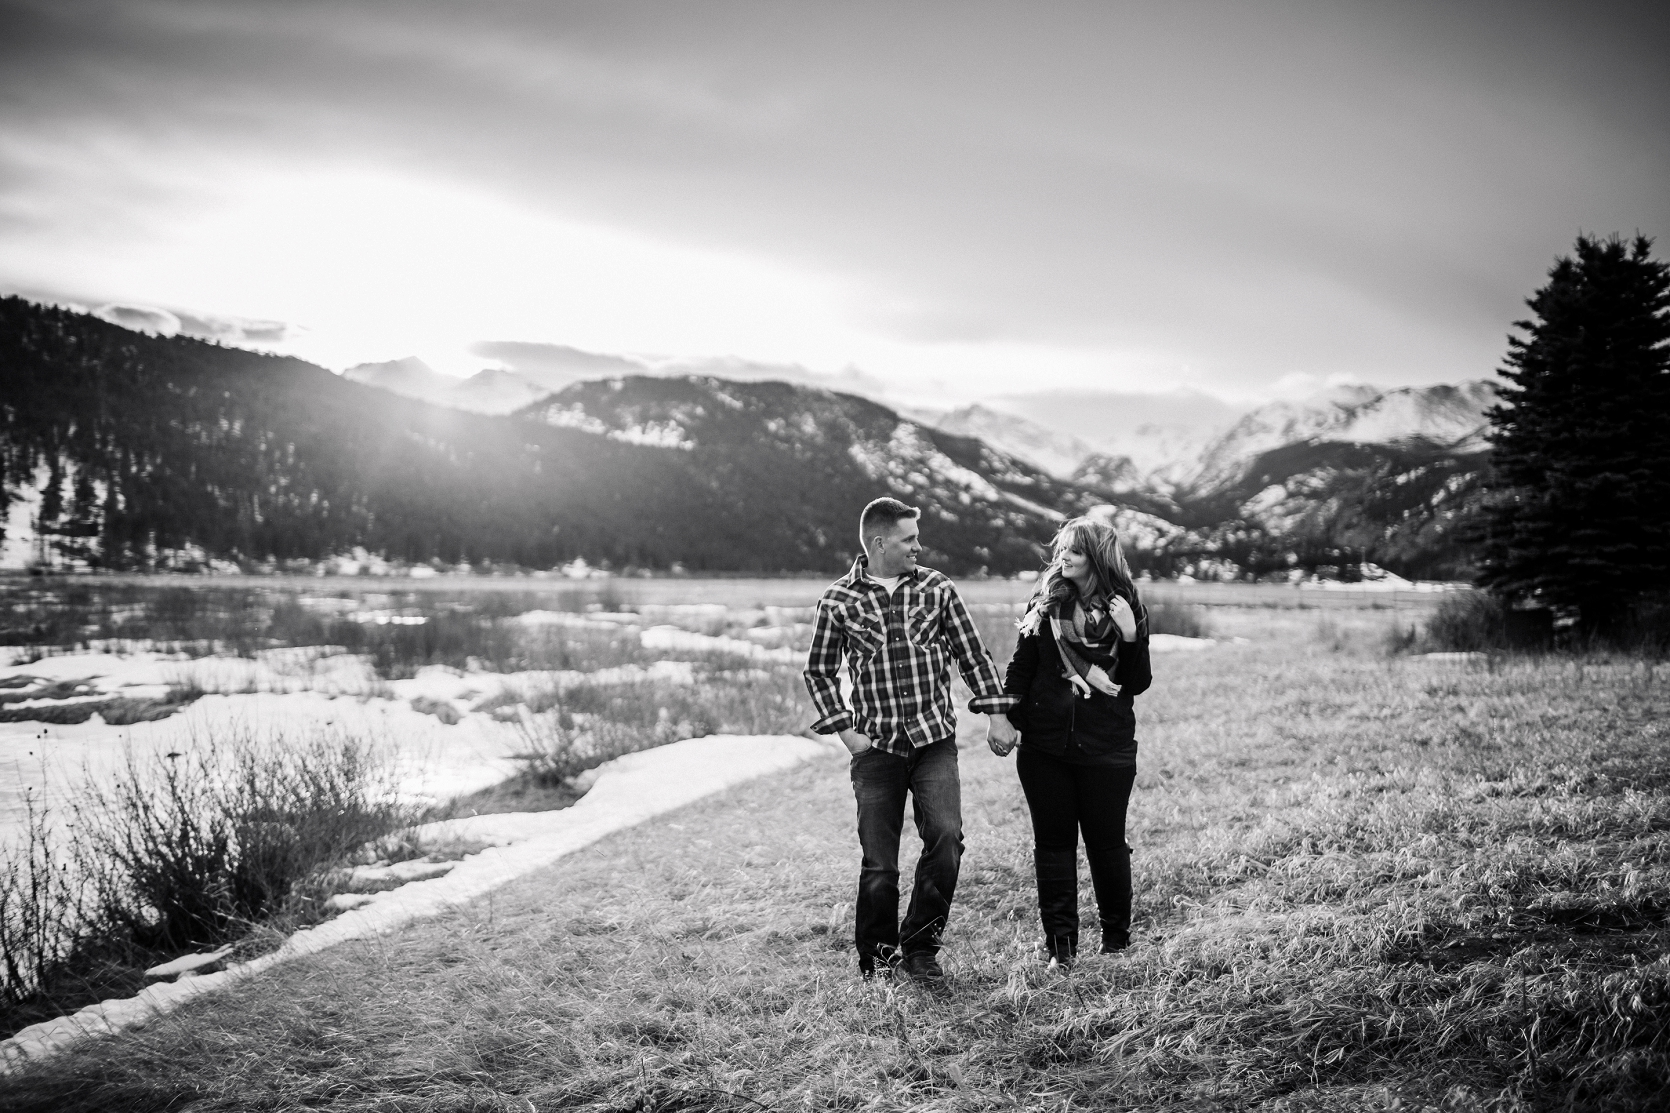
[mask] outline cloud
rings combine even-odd
[[[777,381],[875,397],[883,397],[889,394],[889,383],[854,366],[849,366],[837,372],[827,373],[812,370],[798,364],[757,362],[733,357],[675,359],[661,364],[656,368],[660,374],[701,375],[744,381]]]
[[[1250,405],[1233,403],[1197,390],[1184,389],[1155,393],[1142,393],[1092,390],[1058,390],[1001,396],[989,400],[990,408],[1020,416],[1051,429],[1075,436],[1095,445],[1115,444],[1145,431],[1210,429],[1227,425],[1249,409]]]
[[[573,382],[605,377],[654,373],[645,363],[623,356],[589,352],[560,344],[516,341],[481,341],[468,348],[471,354],[499,361],[507,369],[513,371],[547,389],[555,391]]]
[[[1364,391],[1377,392],[1381,389],[1353,374],[1342,372],[1321,376],[1297,372],[1285,375],[1269,384],[1262,393],[1265,400],[1304,401],[1330,396],[1345,398]]]
[[[153,335],[168,337],[182,335],[237,345],[260,345],[281,343],[302,330],[287,322],[198,313],[139,304],[107,303],[92,310],[93,315],[117,325]]]
[[[179,331],[184,334],[204,339],[212,339],[233,344],[276,344],[292,338],[302,331],[300,327],[288,322],[227,316],[203,315],[178,311]]]
[[[181,332],[182,322],[178,316],[166,310],[153,307],[112,303],[101,306],[92,311],[94,315],[113,324],[154,335],[173,336]]]
[[[496,360],[507,369],[554,392],[575,381],[628,375],[679,376],[704,376],[743,381],[778,381],[876,397],[888,395],[889,383],[852,365],[836,372],[818,372],[798,364],[754,361],[733,356],[715,357],[669,357],[595,353],[560,344],[517,341],[483,341],[469,346],[470,354]]]
[[[418,180],[484,190],[534,214],[827,279],[842,329],[792,336],[749,286],[713,294],[724,313],[633,288],[616,297],[626,328],[572,296],[470,322],[463,336],[559,335],[599,350],[751,353],[771,377],[828,383],[806,367],[858,361],[894,380],[969,373],[962,350],[1013,348],[1066,355],[1030,361],[1016,376],[1041,388],[1067,383],[1078,352],[1100,356],[1108,385],[1138,388],[1127,353],[1200,369],[1195,382],[1248,393],[1292,370],[1322,379],[1338,368],[1386,382],[1474,375],[1498,361],[1506,323],[1577,228],[1669,231],[1663,23],[1615,5],[1238,5],[806,5],[474,5],[414,0],[394,15],[380,3],[183,4],[168,0],[12,0],[1,42],[0,281],[101,291],[104,298],[216,305],[181,284],[212,281],[218,299],[326,327],[333,308],[392,352],[415,343],[366,303],[465,274],[495,307],[540,284],[467,250],[436,261],[433,279],[347,222],[336,239],[355,265],[337,268],[289,244],[278,269],[247,246],[259,214],[206,231],[201,243],[235,246],[224,258],[167,242],[280,170],[316,178],[336,167],[381,167]],[[632,370],[564,360],[555,344],[543,372],[560,381]],[[589,259],[528,249],[529,265],[590,278]],[[533,374],[530,351],[493,356]],[[351,297],[320,288],[348,272]]]
[[[92,314],[111,323],[148,334],[169,337],[181,335],[236,345],[273,345],[291,338],[304,330],[287,322],[198,313],[139,304],[107,303],[91,310]]]

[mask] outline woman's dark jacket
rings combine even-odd
[[[1074,763],[1134,767],[1137,752],[1133,697],[1147,690],[1152,682],[1149,643],[1146,628],[1134,642],[1119,642],[1117,660],[1101,654],[1085,653],[1087,660],[1106,669],[1121,692],[1115,697],[1093,690],[1089,698],[1080,697],[1063,674],[1063,665],[1047,620],[1036,634],[1021,634],[1006,672],[1005,691],[1021,701],[1007,716],[1021,734],[1022,745]]]

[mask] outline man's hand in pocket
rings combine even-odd
[[[839,731],[839,737],[851,756],[857,756],[865,752],[873,747],[873,742],[866,736],[852,729]]]

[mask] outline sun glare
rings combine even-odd
[[[842,300],[838,282],[745,256],[698,250],[611,228],[569,221],[472,189],[357,169],[262,176],[242,184],[220,205],[178,215],[148,252],[134,254],[111,285],[147,293],[158,303],[284,319],[302,330],[283,349],[333,367],[417,353],[439,370],[466,374],[488,363],[464,349],[482,339],[545,340],[597,351],[744,355],[749,359],[806,362],[806,352],[828,351],[831,366],[841,366],[848,330],[837,317]]]

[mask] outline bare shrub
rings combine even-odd
[[[147,948],[179,948],[224,942],[242,928],[275,913],[308,876],[409,821],[409,809],[397,800],[389,766],[367,744],[345,736],[317,735],[304,740],[240,738],[197,746],[189,753],[140,759],[132,754],[108,788],[89,788],[77,805],[78,855],[97,888],[101,914]]]
[[[1446,596],[1426,623],[1421,648],[1443,651],[1538,651],[1557,647],[1570,650],[1660,654],[1670,649],[1670,608],[1645,603],[1626,614],[1616,626],[1583,642],[1573,638],[1574,630],[1557,620],[1555,612],[1545,609],[1520,609],[1509,606],[1501,597],[1485,591],[1473,591]]]
[[[1426,643],[1433,649],[1441,651],[1478,651],[1507,648],[1506,607],[1497,597],[1485,592],[1467,592],[1448,596],[1440,603],[1425,625]]]
[[[642,648],[637,629],[630,627],[560,626],[562,627],[525,629],[518,638],[514,658],[506,663],[506,671],[558,669],[586,671],[648,662],[654,656]]]
[[[26,799],[26,821],[20,844],[0,847],[0,1004],[9,1012],[38,994],[76,953],[91,926],[82,887],[73,881],[70,856],[56,844],[47,811],[31,793]]]

